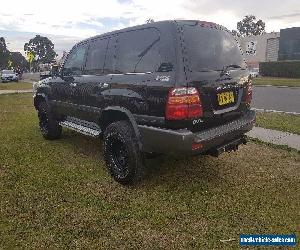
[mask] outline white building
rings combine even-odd
[[[280,32],[273,32],[257,36],[253,36],[243,37],[238,38],[239,41],[242,49],[244,53],[245,58],[249,68],[258,68],[259,66],[259,62],[276,61],[277,61],[278,57]]]

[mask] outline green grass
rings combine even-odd
[[[288,132],[300,135],[300,116],[298,115],[294,115],[281,113],[263,112],[257,112],[256,115],[256,124],[260,127],[266,128]]]
[[[271,77],[261,77],[257,78],[254,78],[253,80],[253,84],[256,85],[266,85],[281,86],[298,87],[300,87],[300,79],[289,78]]]
[[[32,89],[33,85],[32,83],[24,82],[17,82],[1,83],[0,81],[0,90],[25,90]]]
[[[250,141],[261,145],[265,145],[276,149],[281,149],[292,152],[300,154],[300,150],[298,150],[294,148],[292,148],[287,145],[279,145],[263,141],[257,138],[254,138],[248,137],[248,141]]]
[[[239,249],[238,239],[240,233],[296,233],[299,240],[300,203],[300,153],[270,147],[251,142],[236,152],[223,154],[220,158],[213,158],[208,156],[178,159],[170,157],[162,157],[148,162],[148,174],[144,182],[134,187],[124,187],[114,182],[107,173],[103,162],[101,141],[82,136],[70,131],[64,131],[62,139],[53,141],[44,141],[39,131],[36,113],[33,108],[30,94],[0,95],[0,243],[2,249],[72,249],[76,248],[97,249]],[[234,241],[224,243],[219,240],[234,238]]]

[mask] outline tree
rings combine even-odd
[[[48,63],[52,62],[57,55],[55,51],[54,50],[54,44],[46,37],[41,36],[37,34],[34,38],[30,39],[30,41],[29,42],[24,44],[24,50],[27,55],[29,52],[33,52],[35,56],[35,61],[37,64],[42,63]]]
[[[7,49],[5,39],[2,37],[0,37],[0,69],[3,69],[7,67],[9,56],[9,50]]]
[[[7,49],[6,45],[6,41],[5,41],[4,37],[0,37],[0,53],[4,53]]]
[[[152,23],[154,23],[154,19],[150,18],[149,17],[146,21],[147,24]]]
[[[24,70],[24,69],[28,69],[29,68],[29,64],[24,56],[19,52],[11,52],[11,57],[10,55],[12,63],[12,64],[14,68],[19,67]]]
[[[231,32],[233,36],[238,37],[240,37],[241,36],[239,32],[235,30],[232,30]]]
[[[246,36],[255,35],[260,35],[265,33],[265,23],[261,20],[257,20],[255,16],[253,15],[248,15],[244,17],[244,19],[237,23],[237,29],[240,35],[244,37]]]

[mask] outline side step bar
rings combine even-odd
[[[101,131],[99,127],[99,129],[94,128],[90,128],[74,122],[66,120],[59,123],[61,126],[75,131],[88,136],[95,137],[99,137],[101,135]]]

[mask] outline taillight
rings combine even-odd
[[[252,81],[253,80],[249,79],[247,87],[246,100],[247,103],[250,104],[252,100],[253,87],[252,86]]]
[[[203,115],[203,111],[199,94],[196,88],[192,87],[183,87],[181,88],[175,88],[170,90],[168,97],[166,108],[166,119],[169,120],[178,120],[195,118],[200,117]]]

